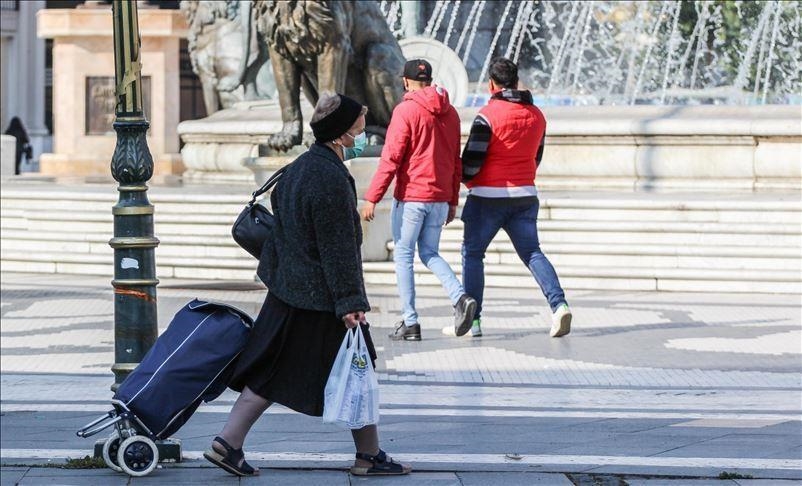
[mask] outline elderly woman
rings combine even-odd
[[[308,415],[322,416],[325,384],[346,331],[361,324],[372,360],[377,356],[364,318],[369,306],[364,287],[360,249],[362,240],[354,180],[342,161],[358,156],[365,145],[365,107],[347,96],[322,92],[310,124],[317,141],[290,165],[275,187],[271,197],[275,218],[274,238],[266,243],[262,252],[257,273],[270,289],[255,324],[251,339],[239,358],[230,387],[241,392],[223,429],[204,455],[209,461],[237,476],[257,475],[259,471],[245,462],[242,448],[246,435],[256,421],[273,402]],[[351,472],[356,475],[398,475],[410,473],[411,467],[393,461],[379,448],[377,425],[351,430],[357,453]]]

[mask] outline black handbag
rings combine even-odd
[[[284,166],[278,170],[256,191],[252,193],[252,198],[245,208],[240,213],[232,227],[232,236],[236,243],[254,257],[259,259],[265,241],[270,238],[274,223],[274,217],[266,207],[256,203],[256,198],[271,189],[288,167]]]

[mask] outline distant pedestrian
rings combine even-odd
[[[477,300],[478,306],[471,330],[473,337],[481,336],[481,316],[484,286],[484,259],[486,250],[499,230],[503,228],[511,240],[518,255],[533,275],[549,304],[552,314],[551,337],[559,337],[570,333],[572,316],[555,270],[540,248],[537,229],[539,202],[535,181],[536,172],[542,158],[546,123],[543,113],[534,105],[531,93],[527,90],[518,90],[518,66],[507,58],[496,58],[490,63],[489,71],[491,99],[474,119],[468,140],[462,155],[463,179],[470,191],[461,217],[464,224],[464,236],[462,249],[463,281],[466,291]]]
[[[390,337],[394,340],[421,340],[419,317],[415,305],[415,290],[413,264],[416,245],[420,259],[439,279],[455,308],[454,332],[458,335],[466,334],[470,328],[477,302],[466,292],[447,262],[438,254],[442,227],[454,219],[458,205],[461,174],[460,149],[460,120],[444,88],[432,86],[432,67],[426,60],[418,59],[409,61],[404,65],[403,80],[406,93],[401,103],[394,109],[377,170],[367,191],[362,214],[365,221],[373,221],[376,204],[382,199],[393,179],[396,179],[391,215],[397,283],[402,309],[402,319]]]
[[[361,324],[371,358],[375,361],[376,354],[365,319],[369,306],[365,291],[360,250],[362,238],[354,181],[343,161],[357,155],[364,148],[366,108],[347,96],[322,92],[310,123],[316,140],[309,150],[297,158],[281,177],[270,198],[275,215],[274,235],[263,248],[257,273],[270,289],[255,323],[251,338],[238,359],[230,386],[241,393],[234,405],[222,430],[203,457],[236,476],[257,475],[259,471],[245,462],[242,448],[246,435],[259,417],[274,402],[308,415],[323,416],[324,389],[334,361],[347,330]],[[380,449],[376,424],[351,431],[357,452],[351,474],[367,476],[408,474],[412,468],[394,461]]]
[[[33,158],[32,148],[28,134],[20,118],[15,116],[11,120],[4,134],[13,136],[16,140],[15,155],[15,175],[19,175],[21,172],[21,167],[23,155],[26,157],[26,162]]]

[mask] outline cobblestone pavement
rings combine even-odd
[[[802,318],[799,295],[696,294],[640,292],[573,292],[568,296],[574,313],[573,331],[563,339],[548,338],[549,314],[543,297],[529,289],[487,289],[482,338],[442,336],[440,329],[451,322],[451,308],[441,288],[428,287],[417,289],[423,336],[422,342],[392,342],[386,337],[399,317],[399,306],[394,287],[370,287],[371,327],[379,351],[383,447],[423,471],[401,480],[409,484],[579,484],[655,483],[654,475],[666,484],[706,484],[723,472],[774,480],[802,480]],[[0,331],[2,484],[51,484],[81,475],[79,484],[115,484],[105,471],[62,472],[42,468],[14,467],[83,456],[91,451],[91,441],[74,437],[76,429],[110,409],[109,402],[114,343],[112,293],[108,278],[1,273],[0,277],[2,324]],[[330,484],[358,482],[342,471],[352,457],[351,435],[280,407],[273,407],[257,425],[246,443],[247,456],[265,468],[272,484]],[[221,477],[201,459],[201,452],[218,431],[236,395],[228,392],[213,403],[203,405],[179,434],[188,461],[158,470],[140,482],[161,477],[171,484]],[[194,297],[225,301],[255,315],[267,291],[250,282],[232,283],[168,280],[158,286],[160,330],[168,324],[173,314]],[[728,484],[759,484],[735,478]]]

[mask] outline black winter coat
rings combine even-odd
[[[357,204],[355,183],[347,168],[334,151],[324,145],[314,143],[307,152],[298,157],[280,178],[271,195],[271,203],[276,222],[273,236],[263,247],[257,272],[258,276],[277,297],[291,306],[303,309],[332,312],[340,317],[350,312],[370,310],[364,285],[361,255],[362,233]]]

